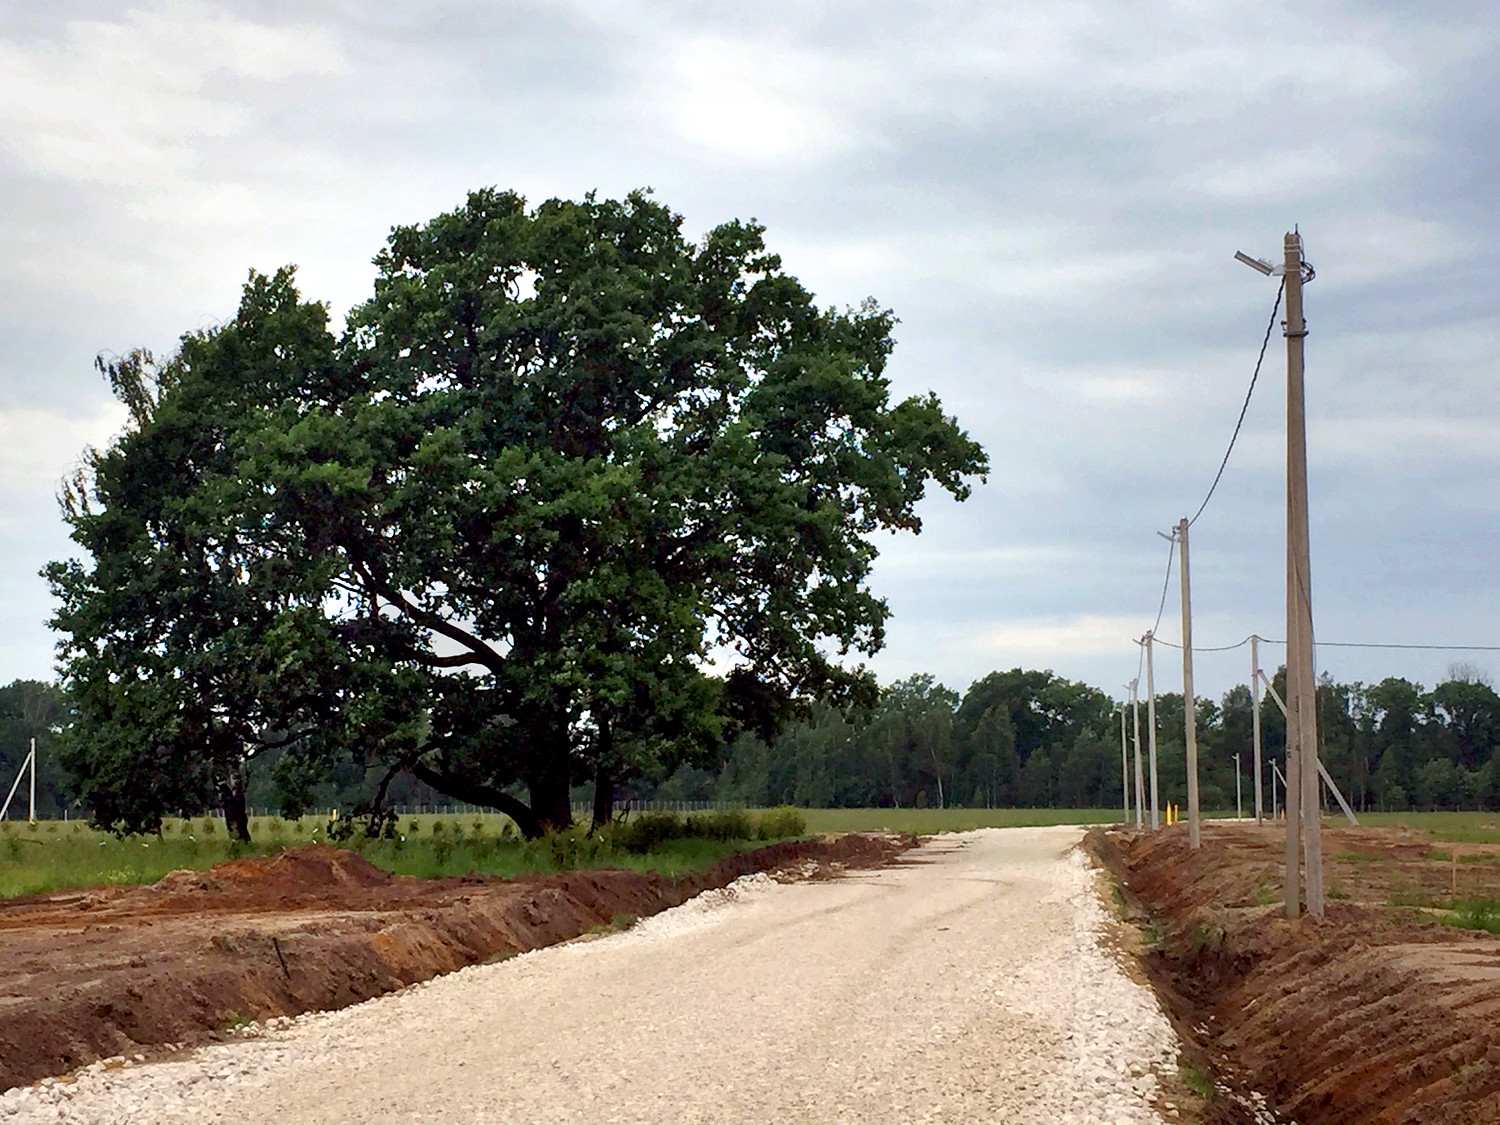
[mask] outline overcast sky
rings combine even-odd
[[[886,543],[875,583],[894,611],[887,646],[873,664],[885,680],[927,670],[958,690],[995,667],[1048,667],[1120,694],[1156,614],[1168,549],[1156,534],[1199,506],[1232,431],[1275,294],[1275,283],[1232,261],[1234,250],[1277,259],[1283,233],[1298,223],[1319,277],[1307,288],[1310,493],[1316,628],[1320,640],[1500,645],[1496,520],[1500,515],[1500,129],[1500,25],[1490,4],[1074,3],[951,2],[690,4],[669,2],[94,4],[0,4],[0,680],[52,675],[51,600],[37,569],[69,551],[54,492],[87,443],[105,443],[122,421],[91,361],[141,345],[169,354],[178,335],[232,316],[246,271],[296,262],[303,290],[340,313],[369,294],[375,254],[392,224],[425,221],[487,184],[542,199],[652,187],[695,235],[730,217],[759,218],[787,267],[829,305],[875,297],[901,317],[891,375],[900,394],[934,391],[991,453],[992,475],[967,503],[925,502],[926,531]],[[1284,344],[1278,330],[1225,482],[1192,534],[1196,643],[1283,636]],[[1500,655],[1321,649],[1320,666],[1343,680],[1405,674],[1431,685],[1457,659],[1500,673]],[[1199,689],[1215,695],[1248,676],[1243,649],[1199,658]],[[1161,651],[1158,687],[1180,688],[1180,658]],[[1179,637],[1175,578],[1160,635]]]

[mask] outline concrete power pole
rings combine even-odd
[[[1189,568],[1188,519],[1182,518],[1177,527],[1180,553],[1180,581],[1182,612],[1183,696],[1185,729],[1190,848],[1197,850],[1201,843],[1201,832],[1198,781],[1198,766],[1191,624],[1191,602]]]
[[[1254,777],[1254,794],[1255,814],[1258,826],[1263,823],[1262,753],[1261,704],[1259,677],[1258,645],[1259,637],[1253,634],[1250,638],[1250,648],[1252,668],[1251,684],[1253,708],[1252,722]]]
[[[1138,829],[1144,827],[1144,805],[1145,795],[1143,779],[1143,770],[1140,735],[1140,725],[1138,687],[1138,679],[1133,679],[1130,685],[1133,720],[1134,762],[1134,774],[1136,801],[1136,824]]]
[[[1307,911],[1316,917],[1324,913],[1321,843],[1321,797],[1319,785],[1316,697],[1312,625],[1304,377],[1304,341],[1306,334],[1302,296],[1302,248],[1299,234],[1294,231],[1284,237],[1284,278],[1286,290],[1287,392],[1287,527],[1288,573],[1287,593],[1289,752],[1294,728],[1298,752],[1297,777],[1288,776],[1287,801],[1289,836],[1294,812],[1300,812],[1303,822],[1303,854]],[[1293,810],[1292,787],[1298,788],[1300,809]],[[1288,883],[1295,884],[1295,868],[1288,866]],[[1289,894],[1288,910],[1295,915],[1295,898]],[[1288,843],[1288,860],[1292,858],[1292,845]]]
[[[1122,774],[1122,822],[1128,825],[1130,818],[1130,786],[1128,760],[1126,710],[1124,704],[1121,705],[1120,716]]]
[[[1151,826],[1153,831],[1160,830],[1160,810],[1157,761],[1157,737],[1156,704],[1154,687],[1153,648],[1154,634],[1149,630],[1144,636],[1145,652],[1146,682],[1148,701],[1148,751],[1150,786]]]

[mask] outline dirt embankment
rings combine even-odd
[[[1278,1116],[1311,1125],[1495,1125],[1500,1112],[1500,937],[1444,926],[1426,908],[1458,898],[1500,896],[1500,849],[1478,845],[1439,845],[1462,853],[1460,865],[1424,836],[1398,829],[1332,829],[1324,831],[1325,881],[1330,899],[1324,919],[1285,919],[1280,903],[1283,830],[1211,825],[1204,828],[1202,848],[1193,853],[1183,827],[1160,833],[1094,832],[1092,849],[1121,879],[1128,906],[1139,909],[1152,929],[1144,963],[1180,1028],[1229,1088],[1245,1095],[1257,1090]]]
[[[221,1036],[247,1021],[346,1006],[455,969],[571,939],[630,915],[645,917],[752,872],[796,868],[804,874],[882,865],[917,842],[915,837],[852,834],[819,840],[778,844],[727,858],[700,872],[676,878],[611,869],[518,877],[423,880],[387,874],[355,853],[317,845],[277,856],[228,862],[205,872],[174,872],[153,886],[103,888],[4,901],[0,914],[0,1091],[111,1056],[161,1053]]]

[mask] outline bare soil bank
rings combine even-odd
[[[451,970],[576,938],[626,915],[645,917],[752,872],[797,866],[815,871],[882,865],[918,842],[911,836],[852,834],[769,846],[727,858],[700,872],[677,878],[612,869],[517,877],[425,880],[387,874],[355,853],[317,845],[271,857],[232,861],[203,872],[175,871],[153,886],[100,888],[10,900],[0,905],[0,1091],[62,1073],[104,1057],[162,1053],[217,1038],[250,1020],[344,1007]]]
[[[1184,1036],[1227,1088],[1244,1094],[1258,1090],[1278,1116],[1307,1125],[1494,1125],[1500,1115],[1500,937],[1441,925],[1421,905],[1450,898],[1500,894],[1500,864],[1484,845],[1448,845],[1466,854],[1461,868],[1424,837],[1401,829],[1327,829],[1324,836],[1325,878],[1332,898],[1324,919],[1286,920],[1279,905],[1283,832],[1278,828],[1207,825],[1199,852],[1190,851],[1184,825],[1157,834],[1098,830],[1089,835],[1091,849],[1120,877],[1128,906],[1141,910],[1154,938],[1143,962]],[[1225,1105],[1223,1121],[1244,1120]]]

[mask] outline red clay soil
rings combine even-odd
[[[1331,896],[1324,919],[1288,920],[1279,905],[1283,833],[1274,828],[1207,825],[1200,851],[1191,851],[1182,827],[1159,833],[1095,832],[1090,839],[1095,852],[1121,879],[1127,904],[1142,911],[1158,939],[1143,961],[1184,1037],[1227,1088],[1241,1095],[1257,1090],[1281,1119],[1314,1125],[1496,1125],[1500,1112],[1500,937],[1454,928],[1433,920],[1423,905],[1442,905],[1457,884],[1460,897],[1497,894],[1500,866],[1480,846],[1462,845],[1463,871],[1425,837],[1398,829],[1327,829],[1324,836],[1325,882]],[[1222,1121],[1250,1120],[1225,1104]]]
[[[0,1091],[68,1071],[103,1057],[164,1052],[212,1039],[249,1020],[344,1007],[448,971],[569,940],[626,915],[647,916],[748,873],[800,866],[818,870],[882,865],[917,842],[914,837],[853,834],[810,841],[777,844],[726,858],[708,869],[677,878],[612,869],[502,879],[476,876],[430,880],[388,874],[355,853],[317,844],[269,858],[233,860],[204,872],[175,871],[153,886],[99,888],[0,901]]]

